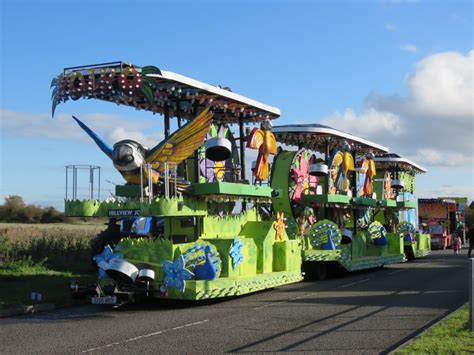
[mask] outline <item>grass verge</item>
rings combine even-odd
[[[71,280],[76,280],[82,283],[93,282],[93,274],[75,273],[68,271],[58,271],[49,268],[42,263],[34,263],[30,257],[26,259],[0,265],[0,309],[12,308],[18,306],[29,305],[39,303],[53,303],[58,304],[63,303],[71,299],[69,288]],[[31,292],[41,293],[43,301],[31,300]]]
[[[474,333],[469,330],[468,321],[469,306],[466,304],[432,327],[415,340],[411,342],[406,346],[396,351],[396,354],[472,354],[474,350]]]

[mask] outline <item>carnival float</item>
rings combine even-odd
[[[58,104],[81,98],[102,100],[162,115],[164,119],[164,140],[150,149],[133,140],[124,140],[110,145],[78,118],[73,118],[111,161],[127,183],[116,186],[114,196],[101,201],[95,198],[79,199],[74,191],[65,202],[65,213],[69,216],[92,216],[109,217],[109,226],[93,242],[94,258],[100,274],[99,293],[92,298],[94,303],[123,303],[145,296],[151,297],[195,300],[240,295],[302,280],[300,240],[288,236],[283,215],[274,215],[271,207],[272,189],[261,182],[269,179],[269,157],[276,152],[276,141],[270,130],[272,120],[281,115],[278,109],[234,93],[230,89],[211,85],[152,66],[140,67],[120,62],[68,68],[52,81],[53,115]],[[254,169],[256,184],[250,184],[246,176],[245,161],[246,148],[258,150],[257,164]],[[171,132],[171,119],[176,119],[176,130]],[[234,138],[231,127],[235,127],[240,137]],[[73,177],[73,189],[77,187],[77,177]]]
[[[277,173],[272,181],[272,188],[282,193],[273,198],[273,205],[276,211],[284,212],[291,220],[289,224],[295,226],[294,231],[302,240],[302,258],[305,263],[305,271],[312,274],[318,279],[324,279],[331,269],[341,267],[349,271],[379,267],[387,264],[404,262],[405,256],[399,234],[388,229],[374,217],[378,212],[392,207],[387,201],[387,197],[376,193],[374,185],[377,174],[375,155],[381,155],[389,151],[386,147],[348,133],[319,124],[275,126],[273,131],[278,141],[286,146],[297,150],[281,151],[275,159],[273,170],[287,171],[286,176]]]
[[[415,171],[406,164],[389,164],[377,170],[376,165],[388,148],[358,137],[323,125],[294,125],[273,127],[272,121],[280,116],[280,110],[235,93],[228,87],[214,86],[153,66],[137,66],[120,61],[94,65],[66,68],[52,82],[52,111],[53,117],[58,105],[70,100],[95,99],[146,111],[164,118],[164,139],[153,147],[128,139],[109,143],[78,117],[72,118],[110,160],[125,181],[116,185],[113,196],[102,199],[94,184],[99,166],[67,166],[66,171],[65,215],[82,217],[109,217],[108,227],[92,241],[93,259],[98,268],[99,282],[90,289],[73,283],[71,287],[75,293],[91,293],[93,304],[123,304],[146,297],[191,300],[200,300],[241,295],[301,281],[303,261],[323,279],[329,265],[336,264],[351,271],[405,261],[404,239],[408,235],[414,235],[414,255],[419,256],[423,238],[411,230],[393,229],[389,216],[413,207],[404,200],[399,201],[401,190],[385,189],[389,176],[394,182]],[[77,171],[89,168],[89,196],[79,198]],[[246,161],[247,149],[258,155],[251,167],[251,176],[247,176]],[[411,222],[400,216],[397,221]]]
[[[423,232],[419,225],[419,207],[415,189],[416,185],[416,175],[426,173],[426,169],[415,163],[394,153],[390,153],[379,156],[374,159],[378,167],[378,172],[376,176],[374,186],[376,193],[382,196],[384,200],[382,201],[386,208],[375,215],[375,219],[387,227],[387,229],[400,235],[403,240],[403,249],[407,259],[411,260],[417,258],[426,256],[430,253],[431,247],[431,235]]]

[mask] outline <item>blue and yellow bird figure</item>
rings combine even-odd
[[[330,194],[343,193],[347,193],[350,188],[350,184],[349,173],[354,170],[354,160],[351,151],[350,145],[345,141],[342,146],[334,149],[331,155],[330,160],[331,177],[330,182]]]
[[[137,142],[132,140],[123,140],[116,143],[111,147],[100,137],[76,117],[72,116],[78,124],[94,141],[98,146],[112,161],[114,166],[129,184],[141,184],[141,167],[144,174],[144,182],[146,183],[150,173],[153,184],[157,184],[161,173],[165,171],[165,164],[176,165],[180,163],[193,154],[203,143],[212,122],[213,113],[206,109],[196,117],[153,148],[147,149]],[[151,166],[150,172],[147,166],[148,162]]]

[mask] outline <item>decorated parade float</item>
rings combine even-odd
[[[374,180],[377,174],[375,154],[379,155],[387,152],[387,148],[377,144],[333,128],[317,124],[275,126],[272,131],[278,142],[296,150],[281,150],[274,160],[271,186],[275,191],[273,199],[273,206],[276,211],[286,215],[291,233],[298,235],[303,241],[302,254],[305,270],[320,279],[325,277],[329,269],[341,266],[349,271],[378,267],[392,263],[404,262],[405,258],[402,241],[398,232],[388,229],[375,217],[378,212],[405,207],[374,189]]]
[[[419,212],[420,220],[424,227],[431,236],[431,247],[434,249],[445,249],[451,247],[453,241],[456,235],[458,235],[462,238],[464,233],[463,220],[461,220],[457,210],[459,205],[455,198],[448,198],[441,197],[437,198],[427,198],[419,199]],[[460,226],[462,232],[460,235],[457,231]]]
[[[276,141],[270,130],[271,120],[280,116],[278,109],[239,95],[224,87],[210,85],[152,66],[139,67],[121,62],[66,68],[52,83],[53,116],[57,105],[69,100],[96,99],[160,114],[164,120],[164,140],[150,149],[133,140],[122,140],[111,146],[77,117],[76,122],[111,160],[126,182],[116,186],[114,195],[102,201],[92,193],[85,199],[79,199],[77,192],[77,174],[72,177],[72,194],[66,195],[65,212],[66,216],[109,217],[108,227],[93,240],[94,260],[99,269],[100,281],[92,302],[118,304],[146,297],[195,300],[240,295],[295,282],[301,281],[301,241],[297,238],[289,238],[283,213],[275,214],[271,206],[274,190],[266,183],[269,179],[269,156],[276,154]],[[258,150],[258,156],[253,170],[253,184],[249,183],[245,167],[245,149]],[[83,291],[80,285],[71,285],[76,292]],[[176,120],[174,133],[172,119]]]
[[[429,255],[431,248],[431,236],[427,233],[420,232],[422,226],[419,226],[418,207],[418,201],[415,194],[416,178],[417,174],[425,173],[426,169],[405,158],[393,153],[390,153],[379,156],[374,159],[378,167],[374,185],[374,190],[378,196],[383,196],[382,202],[386,208],[376,214],[375,219],[384,225],[386,229],[392,232],[399,233],[403,240],[404,252],[408,260]]]

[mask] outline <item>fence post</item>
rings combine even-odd
[[[470,258],[469,261],[469,272],[468,276],[469,282],[469,323],[471,332],[474,332],[474,258]]]

